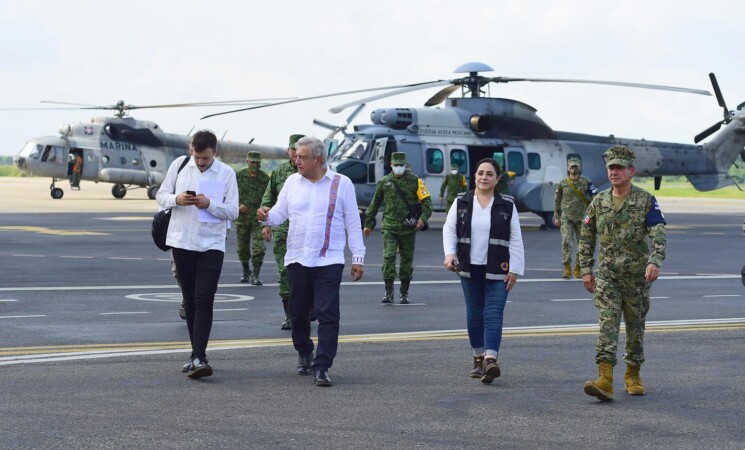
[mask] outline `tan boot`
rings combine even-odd
[[[636,365],[628,365],[627,363],[627,368],[624,377],[626,389],[629,395],[645,395],[645,389],[640,378],[640,366]]]
[[[571,263],[564,263],[564,270],[562,274],[562,278],[567,279],[571,278]]]
[[[597,397],[600,401],[608,401],[613,400],[614,393],[613,386],[613,366],[607,362],[600,362],[598,365],[598,378],[594,381],[587,381],[584,385],[584,392],[588,395]]]
[[[582,278],[582,276],[580,266],[578,262],[575,264],[574,271],[574,277],[578,279]]]
[[[468,375],[472,378],[481,378],[483,375],[483,362],[484,358],[483,354],[478,356],[473,356],[473,364],[474,364],[473,368]]]

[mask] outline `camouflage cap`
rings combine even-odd
[[[247,155],[247,161],[252,162],[261,162],[261,153],[256,151],[249,151]]]
[[[574,166],[582,168],[581,167],[581,160],[573,157],[573,158],[568,159],[567,166],[569,168],[573,167]]]
[[[294,134],[290,136],[289,141],[289,145],[287,145],[291,148],[295,148],[296,143],[302,138],[306,136],[302,134]]]
[[[633,151],[624,146],[615,146],[608,149],[603,155],[606,162],[606,167],[613,165],[628,166],[632,165],[636,157]]]
[[[458,170],[459,168],[460,167],[456,164],[451,164],[451,170]]]
[[[402,152],[393,152],[391,156],[391,164],[396,165],[402,165],[406,164],[406,154]]]

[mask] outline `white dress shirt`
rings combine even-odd
[[[264,224],[274,227],[289,219],[290,225],[287,240],[287,250],[284,261],[285,266],[296,262],[307,267],[316,267],[334,264],[344,264],[344,247],[347,240],[353,259],[353,264],[363,264],[365,252],[358,209],[354,187],[349,178],[327,169],[325,175],[317,182],[312,182],[298,173],[293,174],[287,178],[279,194],[277,203],[269,212]],[[327,225],[327,215],[329,208],[329,195],[333,180],[336,175],[340,176],[335,207],[331,221]],[[322,256],[322,250],[326,244],[325,256]]]
[[[163,182],[156,196],[156,200],[161,208],[171,208],[171,218],[167,235],[166,244],[172,247],[188,250],[203,252],[209,250],[219,250],[225,253],[225,244],[227,229],[231,220],[235,220],[238,215],[238,190],[235,172],[231,167],[215,159],[212,165],[202,173],[192,157],[177,177],[177,172],[185,157],[180,157],[173,161]],[[205,210],[221,221],[217,223],[200,222],[198,218],[198,208],[193,205],[184,206],[176,205],[176,195],[191,190],[199,194],[199,181],[221,181],[224,185],[224,193],[222,201],[210,200],[210,206]]]
[[[469,262],[474,265],[486,265],[489,242],[489,235],[491,224],[491,210],[494,198],[483,209],[474,194],[472,210]],[[523,244],[518,213],[513,202],[513,208],[510,226],[509,253],[510,254],[509,271],[518,275],[523,275],[525,265]],[[456,255],[457,239],[456,227],[457,217],[457,201],[452,204],[443,227],[443,246],[445,255],[451,254]]]

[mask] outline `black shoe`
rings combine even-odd
[[[328,370],[318,370],[313,372],[314,378],[314,382],[316,386],[323,386],[325,387],[332,386],[332,382],[328,374]]]
[[[300,355],[299,356],[297,368],[297,373],[300,375],[308,375],[312,372],[311,368],[313,357],[312,353],[306,356]]]
[[[382,303],[387,304],[393,304],[394,302],[392,295],[390,295],[386,294],[382,300]]]
[[[252,285],[259,286],[263,285],[262,281],[257,277],[259,276],[251,276],[250,284]]]
[[[187,375],[190,378],[199,379],[199,378],[211,376],[213,374],[213,370],[211,366],[205,361],[200,360],[199,358],[195,358],[192,362],[192,367],[188,370]]]
[[[485,358],[483,361],[483,370],[484,374],[482,377],[481,382],[487,384],[492,383],[493,380],[501,375],[501,370],[495,358]]]
[[[179,317],[183,320],[186,320],[186,317],[185,308],[183,304],[181,304],[179,308],[178,313]]]
[[[192,368],[193,367],[193,363],[191,359],[188,363],[183,365],[182,368],[182,372],[185,373],[189,372]]]
[[[284,330],[290,330],[292,329],[290,317],[289,316],[285,316],[285,320],[284,321],[281,325],[281,329]]]
[[[410,304],[410,301],[409,301],[407,296],[406,295],[402,295],[401,297],[400,304],[404,305],[409,304]]]
[[[317,320],[317,314],[315,308],[311,309],[311,310],[309,314],[309,318],[311,322],[313,322]]]

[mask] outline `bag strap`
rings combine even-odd
[[[191,158],[192,157],[187,155],[186,157],[178,169],[176,177],[174,181],[174,194],[175,192],[175,188],[177,179],[179,174],[182,170],[188,163]],[[170,211],[170,208],[168,208],[167,211]]]
[[[405,204],[407,208],[412,215],[416,215],[412,208],[408,201],[406,199],[402,190],[394,178],[392,181],[394,185],[398,192],[398,193]]]
[[[569,185],[574,192],[582,201],[586,207],[589,205],[589,202],[584,195],[580,192],[572,181],[568,176],[566,179]]]

